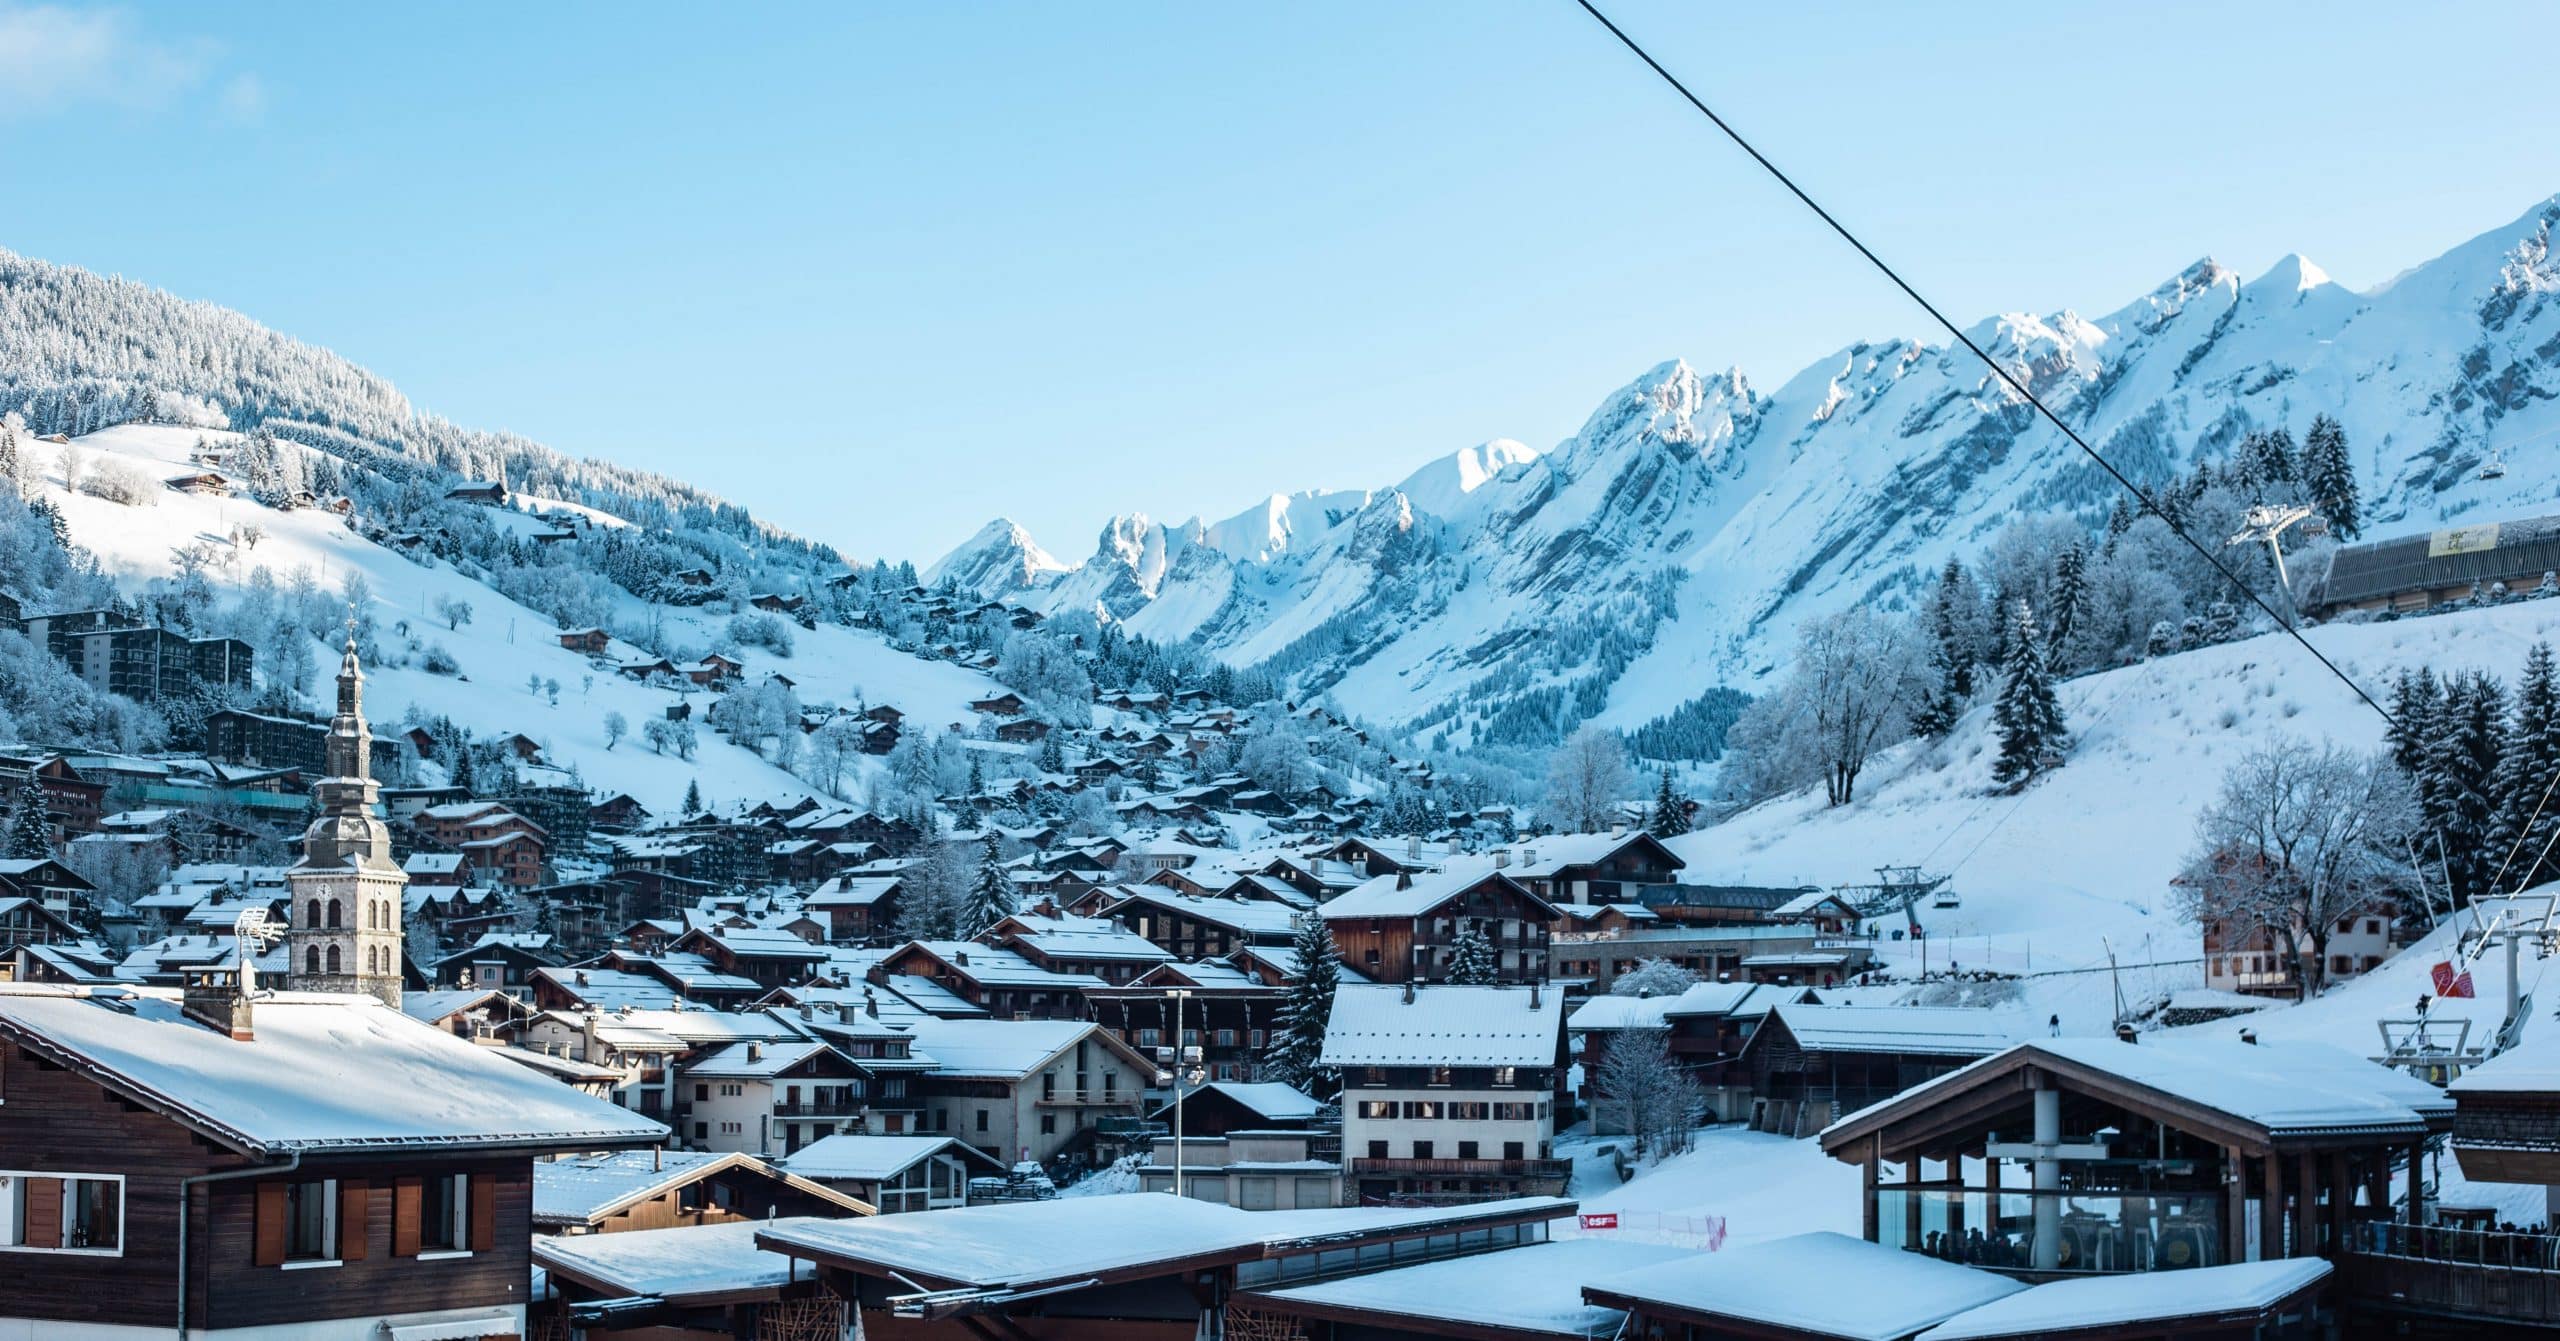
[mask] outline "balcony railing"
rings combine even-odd
[[[850,1118],[864,1113],[871,1105],[860,1101],[827,1100],[776,1104],[773,1109],[773,1116],[787,1118]]]
[[[1037,1101],[1037,1105],[1051,1107],[1118,1107],[1136,1108],[1141,1097],[1137,1091],[1103,1090],[1059,1090],[1043,1093]]]
[[[2227,1261],[2222,1226],[2223,1201],[2218,1194],[2198,1191],[1995,1193],[1980,1189],[1882,1189],[1875,1192],[1879,1242],[1948,1260],[2000,1270],[2105,1273],[2168,1270],[2217,1265]],[[2035,1240],[2038,1199],[2051,1200],[2051,1261],[2039,1262]]]
[[[1562,1159],[1542,1159],[1356,1158],[1348,1161],[1348,1171],[1353,1174],[1435,1177],[1493,1177],[1570,1178],[1573,1161]]]
[[[2459,1229],[2392,1222],[2359,1224],[2352,1233],[2344,1275],[2353,1294],[2382,1309],[2402,1309],[2437,1317],[2542,1324],[2560,1316],[2560,1236]]]

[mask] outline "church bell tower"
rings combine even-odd
[[[294,990],[369,994],[396,1008],[401,1003],[405,874],[392,859],[388,829],[375,813],[379,800],[378,784],[370,777],[370,735],[362,710],[362,675],[352,627],[337,679],[336,708],[326,746],[328,776],[314,786],[314,817],[304,836],[302,858],[286,875],[294,906],[287,944],[291,955],[290,980]]]

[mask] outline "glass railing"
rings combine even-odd
[[[2208,1193],[2049,1193],[1880,1189],[1876,1194],[1880,1242],[1956,1262],[1999,1269],[2111,1273],[2180,1269],[2226,1263],[2221,1196]],[[2041,1195],[2055,1202],[2053,1260],[2040,1267],[2035,1254],[2036,1206]]]

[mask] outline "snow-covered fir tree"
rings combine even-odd
[[[1320,1061],[1341,970],[1338,952],[1321,916],[1314,909],[1300,913],[1293,924],[1290,983],[1278,1011],[1265,1060],[1266,1077],[1322,1098],[1332,1091],[1332,1079]]]
[[[1481,928],[1471,923],[1464,927],[1451,939],[1449,982],[1461,985],[1490,985],[1498,978],[1498,962],[1495,948],[1491,940]]]
[[[6,852],[7,857],[14,860],[43,859],[53,856],[53,826],[49,817],[47,797],[39,780],[31,771],[18,790],[10,813]]]
[[[982,837],[974,878],[970,885],[961,921],[961,934],[973,936],[1016,911],[1014,886],[1006,871],[996,834],[991,829]]]
[[[2497,806],[2493,789],[2504,737],[2504,688],[2495,678],[2478,671],[2459,672],[2446,682],[2442,707],[2436,715],[2416,780],[2422,814],[2421,843],[2432,839],[2438,850],[2424,854],[2435,859],[2451,885],[2454,899],[2464,904],[2486,892],[2496,864],[2489,852],[2489,831]]]
[[[2337,420],[2324,412],[2314,419],[2304,439],[2301,470],[2306,502],[2320,510],[2337,539],[2354,541],[2362,530],[2362,511],[2358,487],[2345,433]]]
[[[1688,811],[1689,799],[1675,787],[1672,768],[1666,764],[1661,768],[1657,790],[1648,817],[1648,831],[1653,837],[1665,839],[1689,832],[1692,826]]]
[[[1933,738],[1945,736],[1969,705],[1975,692],[1976,614],[1980,597],[1972,578],[1958,559],[1948,558],[1926,613],[1929,642],[1930,688],[1912,717],[1914,731]]]
[[[2560,684],[2555,684],[2554,655],[2548,642],[2533,645],[2519,681],[2491,789],[2497,804],[2488,832],[2492,876],[2503,889],[2531,888],[2551,878],[2552,865],[2543,857],[2560,828],[2560,730]]]
[[[2032,610],[2022,601],[2015,604],[2009,626],[2007,671],[1994,711],[1994,723],[2000,750],[1993,769],[1994,780],[2015,787],[2056,762],[2069,741],[2058,700],[2052,687],[2048,661]]]

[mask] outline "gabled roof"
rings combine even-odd
[[[253,1040],[236,1041],[182,1015],[177,993],[142,989],[45,988],[24,985],[0,989],[0,1036],[235,1149],[254,1154],[412,1148],[602,1148],[664,1141],[665,1126],[514,1065],[487,1049],[409,1018],[369,997],[295,993],[262,996],[255,1004]]]
[[[2326,1045],[2306,1043],[2252,1044],[2233,1040],[2153,1037],[2136,1044],[2109,1038],[2041,1039],[2021,1043],[1838,1120],[1820,1135],[1824,1149],[1836,1155],[1860,1137],[1927,1111],[1932,1105],[2026,1067],[2040,1068],[2070,1085],[2101,1093],[2112,1092],[2186,1114],[2188,1120],[2243,1141],[2349,1133],[2384,1136],[2416,1136],[2449,1120],[2454,1102],[2441,1091],[2405,1074]]]
[[[1284,936],[1293,930],[1297,909],[1281,902],[1185,895],[1160,885],[1122,885],[1112,887],[1115,900],[1107,910],[1114,912],[1131,902],[1144,903],[1249,935]]]
[[[1147,1077],[1152,1077],[1153,1065],[1100,1026],[1086,1021],[954,1020],[923,1016],[907,1026],[917,1050],[929,1054],[938,1065],[934,1074],[946,1077],[1018,1081],[1031,1075],[1080,1041],[1089,1040],[1121,1054]]]
[[[1552,1066],[1556,1060],[1562,1026],[1562,993],[1530,987],[1432,985],[1411,988],[1412,1000],[1406,1001],[1406,986],[1345,983],[1337,988],[1321,1056],[1323,1065]]]
[[[1328,921],[1358,918],[1407,918],[1427,915],[1445,903],[1487,882],[1529,905],[1533,915],[1552,921],[1558,914],[1554,905],[1534,894],[1514,878],[1518,871],[1497,869],[1489,857],[1457,858],[1436,870],[1396,873],[1374,877],[1322,906],[1321,915]]]
[[[2023,1014],[1971,1007],[1927,1007],[1785,1004],[1771,1012],[1803,1049],[1809,1052],[1846,1052],[1915,1055],[1981,1057],[2000,1051],[2028,1033],[2029,1020]]]
[[[953,1136],[838,1134],[827,1136],[778,1161],[791,1173],[807,1179],[886,1181],[925,1159],[947,1151],[990,1172],[1002,1172],[1005,1165]]]
[[[534,1263],[560,1278],[610,1297],[645,1296],[694,1307],[775,1299],[791,1282],[808,1280],[808,1274],[786,1255],[759,1247],[758,1238],[771,1222],[744,1220],[735,1222],[604,1234],[538,1235],[531,1240]]]
[[[574,1155],[554,1160],[539,1160],[533,1164],[532,1219],[537,1226],[589,1226],[645,1200],[714,1175],[738,1170],[786,1184],[814,1198],[842,1207],[846,1214],[871,1214],[875,1209],[858,1200],[790,1174],[748,1154],[658,1150],[637,1150]]]

